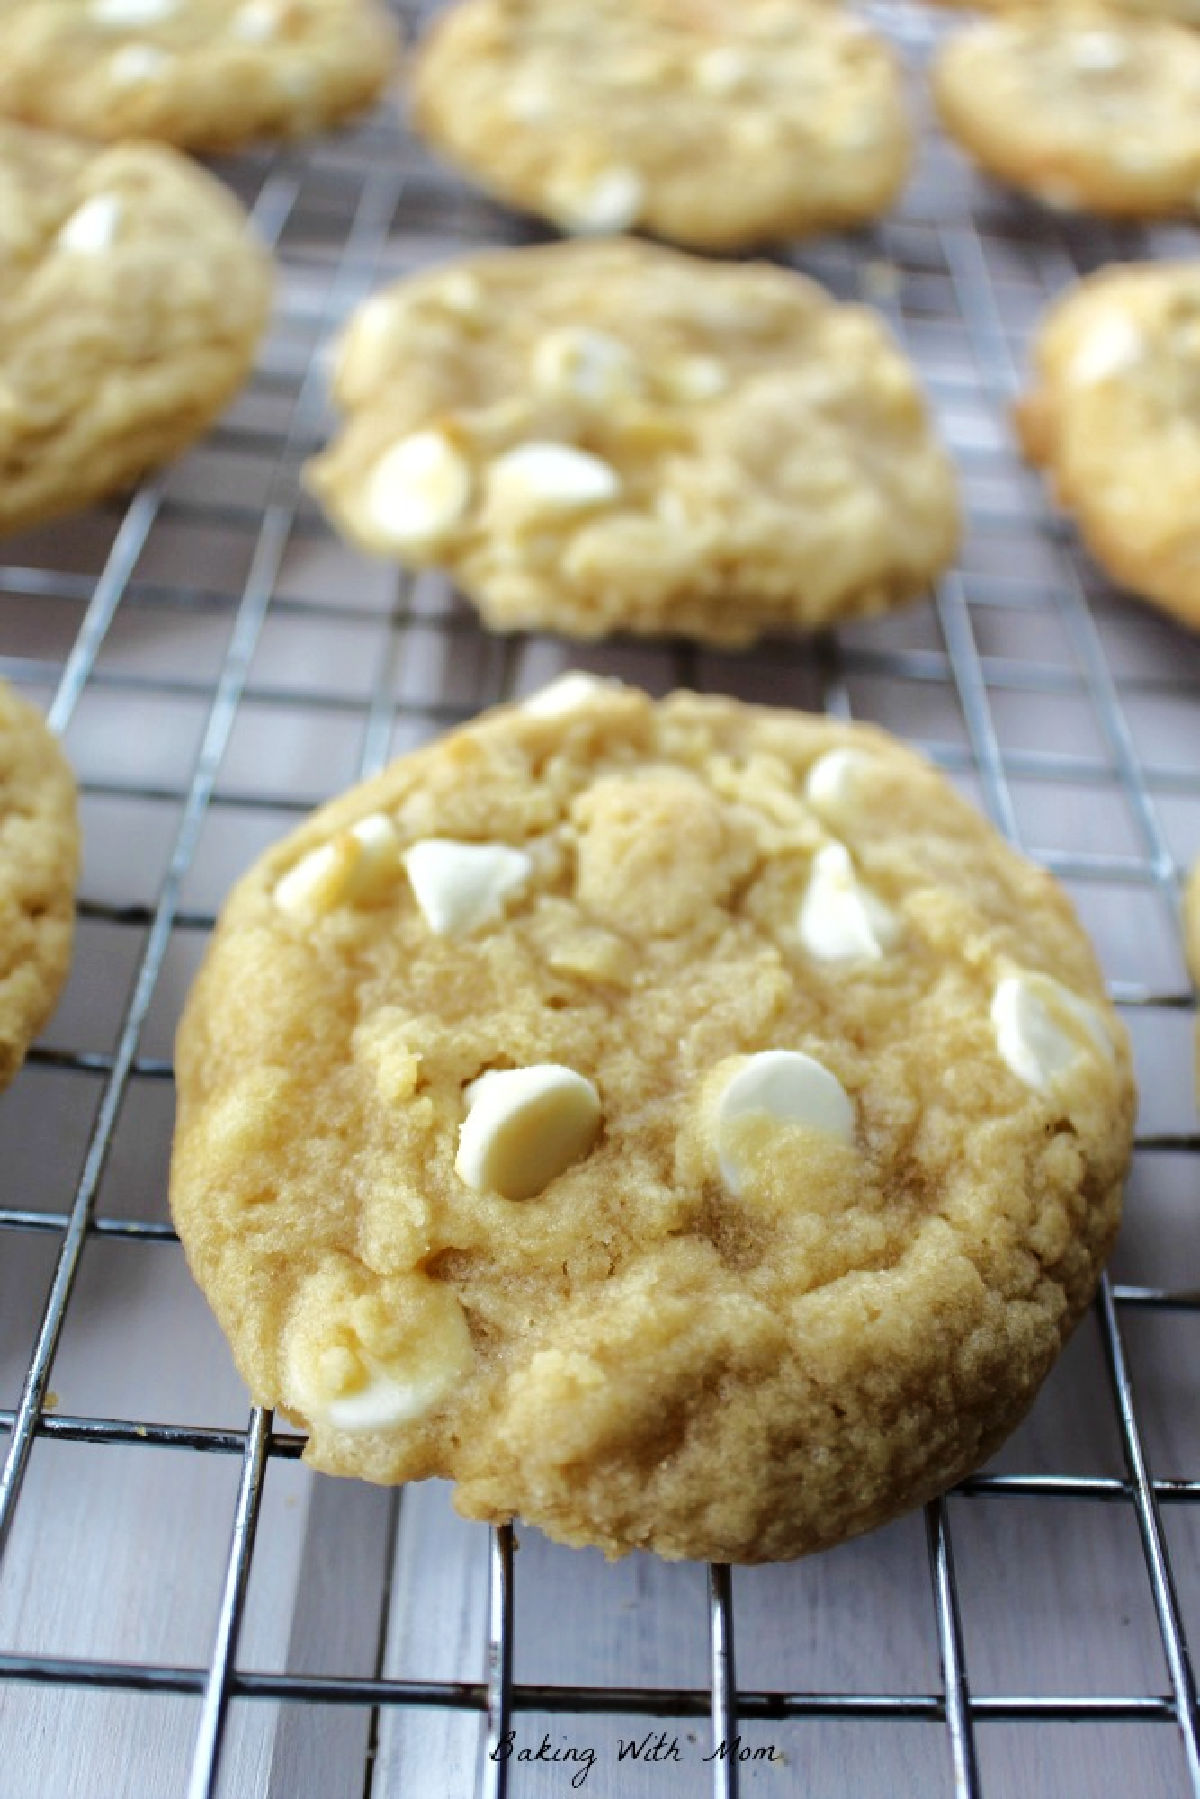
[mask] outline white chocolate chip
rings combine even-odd
[[[349,830],[304,855],[278,882],[273,893],[274,903],[287,914],[300,918],[322,916],[341,904],[370,896],[399,868],[399,837],[393,821],[382,814],[371,814],[356,822]]]
[[[857,799],[861,795],[872,768],[872,758],[858,750],[842,747],[828,752],[817,760],[808,771],[804,796],[821,817],[837,821],[853,810]]]
[[[125,45],[112,55],[108,63],[109,79],[121,86],[133,86],[155,78],[173,60],[168,53],[152,45],[135,43]]]
[[[488,473],[489,495],[497,505],[523,512],[550,514],[575,511],[610,502],[621,494],[621,481],[615,470],[600,458],[571,445],[548,441],[535,441],[516,446],[496,458]]]
[[[430,297],[439,303],[447,310],[461,317],[472,317],[479,311],[483,297],[481,285],[476,277],[463,269],[448,272],[432,291]]]
[[[1079,344],[1069,362],[1067,376],[1072,385],[1097,385],[1138,362],[1143,355],[1144,341],[1138,326],[1124,313],[1114,310],[1101,315]]]
[[[116,28],[135,27],[156,23],[172,15],[178,8],[178,0],[92,0],[88,10],[91,18],[97,23]]]
[[[726,391],[729,385],[729,373],[724,364],[714,357],[705,355],[694,355],[679,358],[667,364],[661,369],[659,378],[671,397],[678,400],[699,402],[714,398]]]
[[[636,396],[641,390],[642,384],[636,362],[626,347],[616,339],[604,333],[585,326],[565,326],[547,334],[536,344],[532,366],[535,384],[544,391],[597,403],[607,403],[619,398]]]
[[[548,117],[554,110],[554,92],[539,78],[528,78],[513,83],[505,93],[502,101],[503,109],[509,118],[528,123],[535,123]]]
[[[558,215],[565,229],[576,234],[616,232],[629,228],[638,218],[644,199],[644,184],[636,169],[624,166],[614,166],[599,172],[585,187],[573,186],[560,191],[558,198]]]
[[[382,1429],[410,1420],[427,1412],[441,1395],[446,1384],[436,1373],[434,1379],[397,1379],[382,1368],[367,1363],[362,1385],[324,1403],[323,1421],[335,1428],[353,1432]]]
[[[269,40],[278,31],[281,21],[281,12],[277,0],[248,0],[235,11],[230,24],[231,34],[245,42],[258,43]]]
[[[570,1068],[555,1064],[543,1064],[512,1070],[487,1072],[466,1088],[468,1112],[461,1129],[455,1168],[461,1179],[475,1191],[496,1192],[508,1199],[527,1199],[540,1193],[562,1172],[589,1153],[599,1133],[603,1116],[599,1096],[593,1083]]]
[[[462,1305],[450,1290],[421,1275],[409,1277],[413,1315],[397,1349],[384,1359],[359,1341],[348,1322],[337,1340],[318,1348],[302,1342],[294,1344],[288,1358],[289,1390],[305,1416],[318,1424],[353,1433],[387,1429],[426,1415],[451,1395],[470,1372],[475,1354]]]
[[[1128,60],[1127,45],[1117,33],[1101,30],[1086,30],[1066,39],[1069,57],[1076,69],[1085,73],[1106,73],[1115,71],[1125,66]]]
[[[373,884],[376,876],[396,866],[399,839],[395,824],[386,814],[372,813],[357,821],[350,829],[350,835],[361,848],[356,866],[359,872],[359,884],[365,878]]]
[[[436,542],[452,530],[469,504],[472,482],[470,466],[442,432],[430,429],[402,439],[383,454],[376,463],[367,483],[365,504],[372,524],[389,542],[401,548]]]
[[[343,877],[340,858],[333,843],[323,845],[304,856],[277,884],[273,893],[274,902],[283,911],[293,916],[317,915],[332,909],[340,892]]]
[[[399,311],[389,293],[373,296],[362,304],[353,315],[336,349],[336,380],[339,388],[347,396],[367,395],[387,373],[391,340]]]
[[[568,671],[531,695],[522,702],[522,711],[533,717],[544,719],[558,718],[578,709],[604,689],[621,689],[622,683],[593,676],[583,671]]]
[[[997,1048],[1002,1059],[1017,1078],[1036,1092],[1046,1092],[1055,1079],[1083,1055],[1100,1049],[1111,1058],[1113,1051],[1099,1011],[1051,977],[1037,972],[1028,971],[1002,977],[994,991],[990,1012]]]
[[[693,65],[693,78],[700,91],[713,96],[729,95],[745,85],[751,73],[751,65],[744,53],[732,45],[717,45],[703,52]]]
[[[802,942],[810,954],[822,961],[866,960],[877,961],[899,940],[900,928],[896,916],[868,887],[858,881],[849,852],[844,845],[837,843],[823,846],[814,858],[810,880],[798,914],[797,927]]]
[[[103,193],[90,197],[68,218],[57,234],[57,245],[63,251],[74,254],[89,255],[101,254],[113,244],[122,213],[121,197],[111,193]]]
[[[502,914],[506,901],[527,885],[532,868],[531,858],[523,851],[504,844],[474,843],[432,837],[412,845],[404,855],[404,864],[415,899],[428,927],[438,936],[464,935]]]
[[[732,1128],[737,1121],[756,1114],[781,1124],[800,1124],[846,1145],[853,1141],[855,1125],[854,1107],[840,1082],[823,1064],[802,1052],[776,1050],[757,1053],[746,1057],[723,1089],[714,1111],[713,1130],[721,1177],[733,1197],[740,1197],[748,1171],[739,1157],[739,1134]]]
[[[345,335],[345,343],[351,347],[360,337],[373,347],[390,334],[397,317],[398,310],[392,295],[388,291],[371,295],[353,314]]]

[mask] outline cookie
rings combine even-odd
[[[373,0],[4,0],[0,7],[0,115],[103,140],[153,138],[200,150],[228,149],[260,137],[295,137],[329,128],[365,109],[381,94],[397,58],[396,32],[385,10]]]
[[[1187,625],[1200,630],[1200,262],[1110,266],[1076,284],[1055,302],[1040,326],[1035,343],[1032,388],[1016,409],[1016,424],[1027,458],[1045,468],[1058,501],[1075,517],[1088,548],[1115,580],[1173,613]]]
[[[984,170],[1054,207],[1136,218],[1196,211],[1200,203],[1200,36],[1171,20],[1123,18],[1101,7],[1082,5],[1062,11],[1026,11],[978,24],[944,45],[933,67],[934,95],[943,124]]]
[[[10,531],[118,491],[195,439],[222,410],[246,377],[268,314],[271,288],[270,261],[248,234],[244,215],[222,185],[165,145],[131,144],[102,149],[0,121],[0,467],[0,530]]]
[[[74,893],[78,870],[79,850],[74,779],[62,751],[37,712],[5,683],[0,681],[0,1090],[13,1080],[29,1044],[51,1015],[68,969],[74,926]]]
[[[743,643],[771,628],[816,628],[843,617],[880,612],[922,591],[954,554],[959,530],[954,472],[931,429],[914,373],[874,313],[836,303],[805,277],[766,265],[718,265],[655,246],[618,238],[489,253],[409,279],[372,298],[351,322],[336,359],[335,398],[349,417],[340,439],[308,468],[308,479],[338,527],[357,544],[415,566],[445,566],[495,630],[544,627],[586,638],[621,630]]]
[[[412,118],[418,132],[492,194],[572,232],[620,232],[636,225],[672,241],[700,248],[730,248],[864,222],[887,210],[905,182],[911,159],[911,135],[896,67],[889,49],[859,22],[823,0],[465,0],[439,19],[419,50],[413,74]]]
[[[312,1466],[382,1482],[449,1476],[466,1517],[526,1520],[566,1543],[740,1562],[792,1557],[878,1524],[940,1490],[985,1459],[1022,1415],[1090,1297],[1116,1229],[1134,1107],[1128,1048],[1081,927],[1054,880],[1016,855],[928,763],[878,730],[683,693],[656,704],[632,689],[575,675],[413,754],[318,812],[246,874],[226,904],[179,1029],[171,1206],[188,1255],[255,1397],[304,1423]]]

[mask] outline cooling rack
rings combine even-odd
[[[220,164],[281,259],[278,314],[253,383],[206,442],[127,501],[4,544],[0,575],[0,672],[43,706],[80,772],[86,849],[75,969],[58,1014],[0,1107],[0,1789],[7,1799],[207,1799],[609,1795],[763,1794],[1083,1799],[1200,1794],[1193,1642],[1200,1628],[1200,1151],[1192,1089],[1193,1002],[1177,928],[1181,870],[1200,849],[1200,649],[1181,629],[1108,589],[1015,456],[1005,419],[1037,312],[1068,279],[1112,258],[1198,253],[1192,229],[1116,230],[1053,216],[978,182],[931,129],[905,205],[874,232],[805,245],[787,258],[846,297],[881,306],[917,362],[963,476],[971,527],[961,563],[931,601],[892,618],[737,656],[626,640],[577,654],[552,638],[490,639],[438,576],[402,579],[339,546],[299,488],[298,467],[327,430],[322,353],[335,326],[375,284],[457,250],[541,235],[438,169],[384,112],[344,138]],[[165,1208],[173,1025],[220,900],[234,874],[305,809],[402,750],[574,664],[665,689],[680,683],[879,721],[914,741],[1074,895],[1133,1035],[1143,1096],[1126,1225],[1110,1276],[1025,1426],[987,1469],[920,1515],[807,1563],[733,1572],[632,1557],[620,1564],[457,1520],[437,1483],[393,1493],[310,1475],[297,1436],[249,1404],[186,1270]],[[917,72],[942,24],[899,2],[876,11]]]

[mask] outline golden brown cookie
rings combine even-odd
[[[1200,628],[1200,261],[1107,267],[1067,290],[1048,311],[1035,340],[1033,385],[1016,410],[1016,421],[1026,456],[1046,469],[1057,499],[1076,518],[1087,546],[1115,580],[1167,609],[1193,628]]]
[[[543,627],[586,638],[621,630],[743,643],[770,629],[813,629],[841,618],[883,611],[923,591],[954,554],[959,532],[954,472],[931,427],[915,374],[874,312],[834,302],[810,280],[768,265],[720,265],[625,238],[483,254],[400,283],[371,299],[353,320],[339,348],[333,392],[348,417],[342,436],[306,472],[336,525],[355,542],[411,566],[445,566],[495,630]]]
[[[1028,9],[976,25],[946,43],[933,67],[933,91],[944,126],[985,170],[1054,207],[1138,218],[1200,209],[1200,35],[1170,20],[1126,18],[1098,5],[1082,4],[1058,10]]]
[[[567,1543],[741,1561],[794,1557],[885,1521],[978,1466],[1021,1417],[1091,1295],[1117,1226],[1134,1107],[1128,1048],[1085,936],[1056,882],[1017,856],[925,761],[878,730],[683,693],[656,704],[638,691],[576,675],[409,756],[317,813],[248,872],[228,900],[180,1025],[171,1206],[189,1258],[255,1398],[303,1421],[314,1467],[383,1482],[450,1476],[467,1517],[526,1520]]]
[[[5,683],[0,682],[0,1089],[8,1085],[20,1067],[28,1045],[51,1014],[68,969],[74,924],[74,898],[79,852],[74,779],[62,751],[37,712]]]
[[[465,0],[440,17],[418,52],[413,79],[413,120],[420,133],[489,191],[572,232],[621,231],[636,225],[667,239],[700,248],[729,248],[861,222],[886,211],[907,179],[912,136],[892,52],[857,20],[822,0]]]
[[[220,183],[166,146],[139,144],[102,149],[0,121],[0,467],[0,532],[77,508],[127,485],[189,444],[221,412],[247,375],[268,313],[271,289],[270,260],[248,233],[244,215]]]
[[[156,138],[197,150],[227,149],[259,137],[295,137],[329,128],[365,109],[382,93],[397,59],[396,31],[384,7],[373,0],[0,0],[0,114],[98,139]]]

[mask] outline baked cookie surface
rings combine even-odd
[[[1087,546],[1114,579],[1167,609],[1193,628],[1200,628],[1200,262],[1108,266],[1069,289],[1049,309],[1035,340],[1033,384],[1015,412],[1025,455],[1046,469],[1059,502],[1075,517]]]
[[[249,235],[241,209],[219,183],[166,146],[143,144],[102,149],[0,121],[0,506],[0,529],[9,531],[75,508],[129,484],[195,439],[227,404],[248,372],[270,307],[270,260]]]
[[[954,554],[959,534],[955,474],[931,428],[915,376],[875,313],[835,302],[805,277],[765,265],[724,266],[623,238],[485,254],[409,279],[370,299],[351,322],[338,351],[333,394],[348,420],[341,436],[306,472],[336,526],[358,544],[415,566],[445,566],[494,629],[544,627],[587,638],[622,629],[743,643],[771,628],[812,629],[842,617],[880,612],[922,591]]]
[[[417,53],[411,105],[416,129],[489,191],[572,232],[621,231],[636,225],[667,239],[702,248],[728,248],[865,221],[887,210],[907,178],[912,136],[892,55],[863,25],[823,0],[465,0],[439,19]]]
[[[188,1255],[255,1397],[305,1422],[315,1467],[384,1482],[449,1475],[467,1517],[527,1520],[567,1543],[744,1561],[793,1557],[873,1526],[941,1489],[986,1458],[1024,1412],[1093,1289],[1116,1228],[1134,1104],[1126,1039],[1069,902],[1049,876],[1018,858],[926,762],[880,731],[684,693],[655,704],[635,690],[575,675],[402,760],[316,814],[246,874],[228,901],[179,1028],[171,1206]]]
[[[0,681],[0,1089],[7,1086],[19,1069],[28,1045],[51,1014],[68,969],[74,926],[74,898],[79,852],[74,778],[61,750],[37,712],[5,683]]]
[[[985,170],[1050,205],[1120,216],[1141,217],[1196,211],[1200,204],[1200,35],[1170,20],[1119,16],[1102,7],[1084,5],[1055,10],[1028,10],[977,24],[945,44],[934,65],[932,79],[938,110],[947,129]]]
[[[155,138],[193,149],[214,150],[234,147],[254,138],[300,136],[332,126],[369,106],[383,90],[397,58],[396,35],[389,16],[374,0],[0,0],[0,115],[99,139]]]

